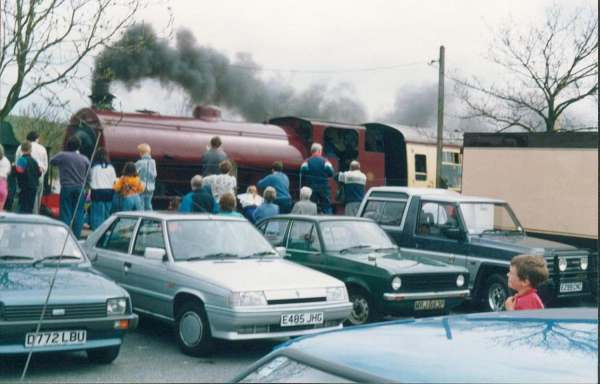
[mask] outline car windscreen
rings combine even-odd
[[[73,237],[69,235],[67,229],[61,226],[49,224],[29,223],[0,223],[0,263],[17,262],[30,262],[44,259],[45,258],[56,260],[55,256],[64,255],[60,258],[62,262],[79,262],[85,258]]]
[[[347,221],[331,221],[321,223],[321,231],[325,247],[329,251],[339,251],[349,249],[354,247],[371,248],[377,249],[384,248],[386,249],[395,247],[394,243],[383,230],[375,223],[368,221],[355,221],[349,220]]]
[[[172,254],[175,261],[196,260],[221,258],[279,257],[272,247],[255,228],[252,224],[246,221],[206,220],[173,220],[167,222],[167,230]]]
[[[352,382],[347,379],[338,376],[310,366],[284,356],[279,356],[255,370],[238,382],[247,383],[337,383]]]
[[[506,204],[496,203],[461,203],[460,206],[461,213],[466,224],[467,230],[470,234],[503,234],[513,232],[521,232],[522,228],[518,224],[513,218]]]

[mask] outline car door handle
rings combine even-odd
[[[126,275],[127,275],[129,271],[129,270],[132,266],[132,264],[128,262],[126,262],[125,261],[123,270],[125,274]]]

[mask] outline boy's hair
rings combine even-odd
[[[145,155],[149,155],[151,152],[151,150],[150,146],[146,143],[142,143],[144,144],[141,144],[137,147],[140,154]]]
[[[549,277],[549,273],[545,259],[540,255],[526,254],[522,254],[514,257],[511,261],[511,266],[515,266],[519,280],[524,280],[528,279],[530,282],[532,287],[535,288],[546,281]]]
[[[80,148],[82,144],[81,139],[77,136],[71,136],[67,141],[66,145],[67,151],[75,152],[76,151]]]
[[[215,136],[211,139],[210,143],[212,147],[217,148],[221,146],[222,144],[221,140],[219,136]]]
[[[229,161],[225,160],[226,161],[222,161],[219,165],[219,170],[221,174],[228,174],[230,171],[232,167],[231,163]]]
[[[219,202],[219,208],[220,212],[233,212],[233,211],[236,206],[236,198],[230,193],[225,193],[220,197]]]
[[[283,170],[283,165],[282,161],[275,161],[272,165],[272,170],[275,170],[277,172],[282,172]]]
[[[30,141],[28,140],[26,140],[21,143],[21,151],[23,154],[30,153],[32,149],[32,145]]]
[[[138,176],[137,168],[133,162],[128,162],[124,165],[122,173],[123,176],[131,176],[135,177]]]

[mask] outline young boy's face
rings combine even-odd
[[[518,276],[518,272],[516,266],[512,265],[511,264],[509,272],[507,273],[508,281],[508,286],[512,289],[519,291],[528,286],[528,280],[520,280]]]

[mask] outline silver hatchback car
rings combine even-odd
[[[92,234],[83,244],[95,268],[113,278],[130,293],[134,311],[174,323],[178,342],[183,352],[193,356],[204,356],[211,353],[213,338],[233,340],[271,338],[311,334],[342,327],[352,309],[344,283],[330,276],[282,259],[280,255],[246,219],[203,214],[184,214],[164,212],[123,212],[113,216]]]

